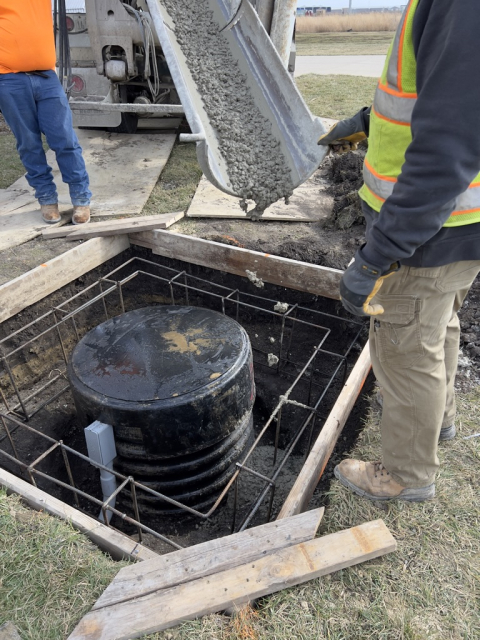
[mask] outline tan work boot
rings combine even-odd
[[[90,206],[74,206],[73,212],[72,223],[76,225],[79,224],[84,224],[90,221]]]
[[[362,496],[375,501],[400,500],[418,502],[433,498],[435,494],[435,484],[420,488],[406,488],[394,480],[381,462],[366,462],[347,458],[334,468],[335,477],[345,486],[358,495]]]
[[[456,435],[456,428],[454,424],[448,426],[442,427],[439,434],[439,441],[446,441],[454,439]],[[383,410],[383,396],[382,389],[379,388],[376,393],[373,397],[374,402],[380,410]]]
[[[41,205],[41,211],[42,217],[44,222],[51,224],[57,223],[61,220],[61,216],[59,210],[58,203],[55,204]]]

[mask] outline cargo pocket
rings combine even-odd
[[[409,368],[424,355],[424,350],[421,337],[420,317],[421,301],[413,296],[395,295],[383,296],[377,295],[375,299],[386,308],[385,313],[375,319],[374,329],[376,337],[377,356],[382,364],[399,368]]]

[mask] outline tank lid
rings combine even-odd
[[[108,320],[86,334],[74,349],[71,364],[76,375],[82,383],[96,392],[115,399],[136,402],[147,402],[181,396],[211,384],[233,368],[249,341],[246,333],[236,321],[217,312],[197,307],[159,306],[136,310]]]

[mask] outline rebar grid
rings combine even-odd
[[[1,456],[18,466],[35,486],[37,476],[73,493],[76,506],[80,507],[79,496],[100,507],[104,523],[109,526],[107,511],[136,527],[141,542],[143,532],[148,533],[177,549],[179,545],[141,522],[137,490],[151,495],[202,520],[210,518],[233,487],[232,533],[237,527],[239,481],[248,474],[254,475],[264,483],[264,487],[254,499],[238,530],[243,530],[250,524],[268,495],[267,522],[271,519],[277,481],[287,461],[304,434],[308,437],[307,456],[318,418],[323,419],[321,408],[326,395],[343,372],[343,381],[347,373],[347,358],[360,336],[364,324],[291,303],[286,310],[276,310],[278,301],[220,285],[209,280],[138,257],[134,257],[45,314],[0,341],[0,362],[5,373],[0,379],[0,398],[5,408],[0,414],[0,422],[5,432],[0,442],[7,441],[14,455],[0,449]],[[227,484],[208,511],[200,511],[179,502],[113,470],[119,484],[114,493],[103,501],[76,487],[68,455],[112,473],[109,469],[27,423],[43,409],[70,389],[68,384],[55,385],[64,381],[69,354],[82,335],[102,321],[97,318],[92,326],[83,324],[85,314],[99,303],[105,319],[143,305],[125,295],[130,284],[137,292],[146,281],[153,285],[149,290],[163,303],[189,305],[198,298],[220,311],[242,323],[240,316],[244,314],[257,318],[264,314],[274,325],[279,339],[273,339],[278,360],[273,367],[268,362],[269,352],[255,344],[256,333],[251,336],[255,365],[264,367],[293,381],[285,392],[279,396],[276,406]],[[51,371],[55,376],[39,386],[25,396],[17,381],[12,360],[25,359],[25,351],[39,352],[45,343],[53,340],[65,366]],[[275,433],[272,475],[267,477],[249,466],[252,455],[274,422]],[[13,435],[26,431],[44,441],[47,448],[32,463],[22,462]],[[282,426],[282,413],[288,406],[300,408],[306,416],[297,427],[279,460],[279,443]],[[343,352],[339,353],[323,348],[332,330],[322,325],[341,321],[352,328],[352,336]],[[315,342],[310,354],[304,353],[305,360],[299,362],[290,357],[294,333],[307,330]],[[38,465],[54,452],[60,450],[68,483],[38,469]],[[319,355],[327,356],[338,362],[324,384],[315,380],[315,365]],[[133,517],[111,506],[110,501],[126,489],[130,490]],[[305,382],[308,388],[306,403],[294,400],[291,396]],[[40,405],[29,408],[35,402]]]

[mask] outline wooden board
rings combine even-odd
[[[362,388],[370,370],[371,366],[369,343],[367,342],[322,429],[297,479],[281,509],[278,518],[289,517],[306,509],[340,434]]]
[[[0,483],[10,492],[18,494],[33,509],[46,512],[69,522],[77,529],[89,537],[98,547],[111,555],[114,559],[150,560],[158,558],[158,554],[131,539],[127,536],[105,525],[50,495],[8,472],[0,468]]]
[[[184,217],[184,212],[169,213],[151,216],[141,216],[129,218],[123,218],[110,221],[96,222],[90,223],[86,225],[71,225],[57,229],[46,229],[42,232],[42,236],[47,239],[65,237],[72,241],[100,237],[127,234],[131,232],[157,229],[167,229],[177,221]]]
[[[188,620],[223,610],[229,606],[236,605],[249,601],[388,553],[396,550],[396,542],[382,520],[377,520],[269,554],[255,562],[243,564],[238,567],[125,602],[88,613],[80,622],[68,640],[127,640],[163,630]]]
[[[281,257],[249,250],[172,232],[157,230],[130,235],[130,240],[134,244],[138,241],[152,247],[152,252],[156,254],[223,271],[248,278],[247,270],[253,273],[261,281],[339,300],[339,284],[343,271],[301,262]]]
[[[92,239],[56,257],[44,264],[0,286],[0,322],[4,321],[29,306],[40,300],[125,250],[129,248],[129,241],[126,235],[116,237]]]
[[[83,155],[90,178],[90,188],[93,194],[91,204],[93,216],[112,212],[118,215],[136,215],[141,212],[169,157],[176,139],[175,133],[154,134],[146,132],[141,135],[127,134],[113,134],[96,130],[77,130],[77,135],[83,150]],[[47,225],[42,220],[38,203],[24,176],[23,176],[1,194],[0,211],[4,211],[6,215],[0,215],[0,249],[6,249],[26,242],[40,235]],[[54,152],[50,149],[47,153],[47,161],[53,169],[53,174],[58,190],[60,208],[62,212],[71,211],[72,207],[69,192],[68,185],[62,182]],[[18,202],[23,202],[25,206],[18,208]]]
[[[324,508],[320,508],[277,522],[273,522],[225,537],[205,542],[192,547],[173,552],[143,564],[137,564],[126,567],[121,570],[94,605],[93,609],[96,610],[146,595],[153,592],[206,576],[250,562],[254,562],[268,553],[313,539],[323,516]]]
[[[317,222],[328,217],[331,213],[333,202],[333,197],[325,193],[325,186],[319,183],[316,177],[312,177],[295,190],[287,206],[282,200],[275,203],[268,208],[262,216],[262,221],[291,222]],[[238,198],[226,194],[215,187],[203,175],[187,213],[188,217],[242,219],[248,220],[249,216],[240,207]],[[254,202],[249,202],[250,211],[254,206]]]

